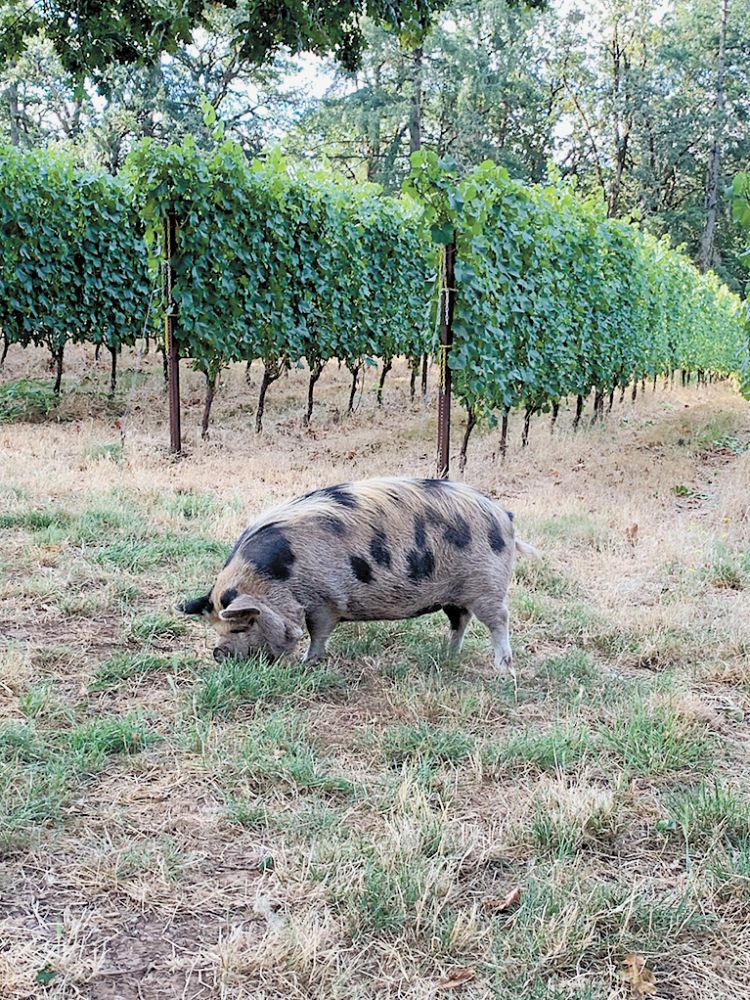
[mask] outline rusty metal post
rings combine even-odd
[[[455,298],[455,242],[452,241],[445,246],[443,266],[441,270],[439,300],[440,320],[439,369],[438,398],[437,456],[437,478],[448,479],[450,456],[451,375],[449,364],[449,355],[453,342],[453,331],[452,327]]]
[[[176,215],[171,208],[164,223],[164,251],[163,276],[165,311],[165,351],[167,362],[170,434],[170,448],[173,454],[181,454],[181,418],[179,372],[179,350],[175,337],[177,314],[176,306],[173,295],[174,277],[173,260],[176,250]]]

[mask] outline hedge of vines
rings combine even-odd
[[[428,251],[414,223],[398,201],[380,196],[377,186],[336,183],[322,174],[293,172],[278,152],[263,161],[248,161],[236,143],[222,142],[208,155],[199,152],[189,137],[179,146],[164,148],[145,140],[131,155],[127,169],[147,226],[146,239],[155,266],[161,253],[162,220],[172,206],[179,224],[174,294],[179,314],[179,337],[184,349],[212,385],[221,367],[231,362],[261,360],[265,366],[256,426],[260,429],[266,387],[285,371],[304,360],[310,372],[308,419],[311,411],[313,387],[326,362],[337,358],[353,373],[351,404],[360,372],[366,361],[381,357],[387,364],[396,356],[418,357],[429,346],[429,310],[432,286]]]
[[[723,286],[713,273],[702,275],[686,257],[633,225],[607,217],[600,199],[582,199],[568,183],[531,187],[511,179],[504,169],[487,162],[459,181],[453,164],[425,151],[415,156],[408,191],[424,205],[423,231],[437,249],[452,240],[456,243],[455,345],[451,357],[454,391],[469,412],[469,424],[523,408],[527,423],[533,413],[552,410],[554,421],[562,398],[577,397],[577,421],[585,398],[594,392],[595,420],[616,390],[680,370],[700,377],[742,375],[748,367],[748,330],[742,301]]]
[[[46,346],[57,362],[56,388],[59,392],[64,345],[69,341],[87,341],[111,350],[114,362],[118,349],[142,336],[148,312],[150,284],[142,227],[134,206],[131,186],[102,172],[80,170],[69,156],[42,152],[23,153],[11,147],[0,147],[0,325],[4,338],[4,351],[9,343]]]
[[[596,417],[617,389],[678,370],[747,379],[747,326],[741,302],[711,274],[701,275],[684,256],[630,224],[606,218],[600,201],[583,199],[566,183],[528,187],[489,163],[460,179],[452,162],[417,153],[403,200],[384,198],[375,186],[349,184],[326,175],[292,170],[278,153],[250,162],[235,144],[219,140],[210,152],[201,152],[189,138],[166,149],[146,139],[133,150],[121,178],[80,170],[64,155],[0,149],[0,224],[4,246],[0,270],[0,326],[7,342],[46,344],[61,363],[64,342],[87,340],[115,351],[134,342],[161,313],[149,307],[159,280],[163,217],[173,207],[178,221],[175,294],[181,352],[205,375],[211,398],[220,368],[234,361],[264,362],[258,427],[267,386],[291,367],[306,363],[309,370],[308,419],[316,381],[325,363],[335,358],[352,371],[352,401],[363,365],[382,359],[384,377],[394,356],[406,356],[414,363],[434,349],[436,277],[445,243],[457,243],[455,345],[450,357],[456,395],[469,412],[469,429],[479,420],[493,422],[519,407],[527,414],[558,409],[563,397],[577,397],[579,418],[583,399],[594,392]]]

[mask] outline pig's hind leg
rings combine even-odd
[[[510,620],[506,600],[498,603],[483,602],[474,606],[473,610],[478,619],[489,629],[495,653],[494,660],[495,667],[501,674],[514,674],[508,625]]]
[[[458,655],[461,651],[465,633],[473,613],[466,608],[454,605],[444,605],[443,610],[448,617],[451,629],[448,648],[451,656]]]

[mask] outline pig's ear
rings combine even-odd
[[[224,609],[219,612],[219,617],[223,620],[230,620],[242,617],[251,619],[259,616],[261,612],[261,608],[260,603],[257,598],[246,594],[240,594]]]
[[[210,593],[174,606],[176,611],[188,615],[208,615],[212,609],[212,605]]]

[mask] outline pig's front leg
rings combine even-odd
[[[333,630],[338,622],[338,618],[327,607],[320,607],[313,609],[308,609],[305,615],[305,620],[310,639],[310,643],[303,658],[304,663],[313,663],[325,657],[326,653],[326,644]]]

